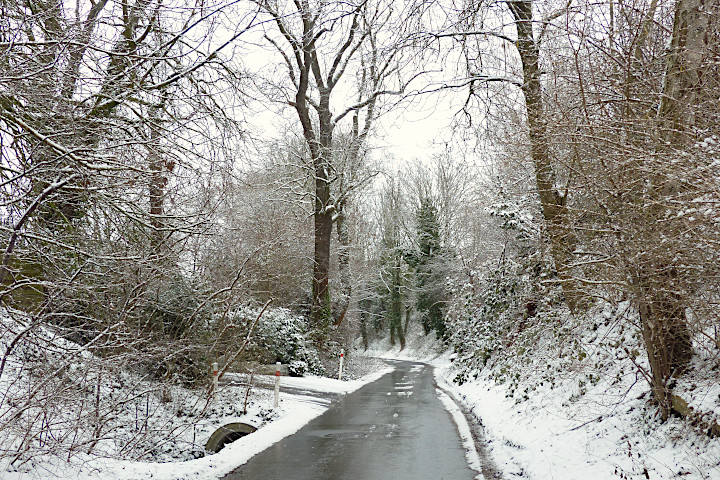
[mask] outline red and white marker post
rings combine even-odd
[[[217,393],[218,389],[219,379],[219,369],[218,364],[217,362],[213,362],[212,366],[213,384],[213,397],[215,397]]]
[[[275,382],[274,401],[274,406],[276,409],[279,405],[280,382],[281,370],[281,362],[276,362]]]
[[[341,351],[339,361],[339,370],[338,379],[341,380],[342,380],[343,367],[344,361],[344,357],[345,353],[344,349],[341,349]]]

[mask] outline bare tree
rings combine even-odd
[[[564,26],[556,28],[569,38],[555,64],[567,61],[571,68],[556,74],[553,116],[560,119],[550,129],[557,152],[563,148],[574,177],[568,209],[577,249],[573,265],[577,280],[591,295],[632,299],[638,311],[638,327],[642,333],[650,366],[649,370],[643,369],[664,419],[672,409],[672,378],[683,373],[693,354],[693,340],[701,339],[708,320],[700,315],[688,316],[688,312],[705,303],[701,293],[716,282],[715,254],[711,253],[719,232],[713,226],[708,202],[717,184],[707,173],[717,109],[710,99],[718,89],[717,73],[707,69],[717,51],[717,34],[718,20],[716,7],[682,2],[668,4],[652,1],[636,9],[619,3],[610,22],[603,23],[569,15]],[[608,6],[598,6],[597,18],[608,19]],[[683,209],[698,207],[705,214],[686,216]]]
[[[708,163],[701,152],[695,151],[697,142],[717,128],[717,109],[715,96],[720,89],[720,74],[709,65],[717,59],[720,29],[720,10],[715,2],[678,0],[675,5],[673,27],[657,112],[658,127],[656,156],[671,161],[673,157],[692,156],[700,165]],[[685,265],[697,263],[698,258],[686,263],[677,261],[681,256],[688,260],[687,246],[674,245],[673,257],[659,256],[643,258],[633,270],[632,283],[634,287],[640,315],[641,324],[651,370],[651,384],[664,420],[668,417],[672,407],[670,382],[672,377],[682,372],[688,365],[693,354],[691,329],[686,316],[689,299],[695,289]],[[658,169],[649,175],[649,184],[644,202],[652,202],[654,206],[644,207],[645,212],[658,222],[672,214],[669,204],[682,198],[692,201],[692,197],[702,194],[703,182],[688,183],[694,175],[690,171],[682,172],[675,179],[673,173]],[[666,234],[676,236],[679,232],[661,228]]]
[[[273,21],[275,28],[272,33],[269,29],[264,37],[277,51],[286,69],[290,86],[280,85],[281,96],[296,112],[310,154],[314,177],[314,256],[311,320],[316,328],[325,329],[332,319],[329,277],[331,258],[331,237],[333,220],[340,219],[340,237],[345,238],[343,231],[344,213],[338,211],[336,200],[342,203],[346,195],[332,196],[333,170],[333,159],[336,149],[334,137],[336,125],[347,118],[353,118],[351,157],[357,158],[377,112],[376,104],[381,97],[402,92],[405,83],[390,80],[397,72],[400,51],[396,46],[399,34],[394,23],[396,18],[390,4],[379,2],[312,2],[305,0],[290,5],[261,1],[255,2]],[[362,78],[357,84],[351,80],[353,74]],[[351,102],[338,101],[338,96],[343,96]]]
[[[665,419],[671,410],[673,377],[682,374],[693,353],[693,342],[708,334],[702,332],[709,320],[688,313],[704,303],[700,296],[717,282],[713,248],[718,234],[708,202],[718,185],[708,174],[717,116],[717,69],[717,6],[701,2],[612,2],[599,4],[520,1],[504,2],[511,16],[513,29],[497,18],[489,4],[476,2],[462,12],[466,15],[451,30],[430,37],[460,39],[468,60],[467,77],[456,83],[469,86],[471,95],[478,95],[477,85],[515,85],[521,89],[536,191],[539,195],[545,232],[567,304],[575,311],[592,297],[632,299],[638,311],[638,325],[644,340],[651,369],[644,372]],[[502,110],[493,105],[484,112],[490,117]],[[692,204],[693,215],[686,215],[687,204]]]

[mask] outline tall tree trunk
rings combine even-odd
[[[333,210],[330,200],[330,182],[329,175],[332,146],[333,126],[329,104],[331,92],[320,88],[320,106],[318,110],[320,135],[316,153],[313,158],[315,176],[314,237],[313,302],[311,315],[314,326],[323,330],[329,326],[332,313],[329,285],[330,255],[333,220]]]
[[[403,328],[403,333],[406,337],[408,331],[411,315],[412,308],[409,304],[405,309],[405,322]]]
[[[330,253],[330,249],[332,226],[332,215],[324,212],[320,208],[316,208],[314,215],[314,257],[313,280],[313,301],[311,315],[313,325],[317,328],[324,329],[329,326],[331,315],[331,309],[329,285]],[[326,188],[326,182],[320,182],[315,192],[322,193]],[[322,199],[318,198],[315,204],[322,204]]]
[[[360,331],[363,343],[364,349],[365,350],[369,349],[369,341],[367,327],[367,312],[365,308],[361,308],[359,313]]]
[[[402,257],[398,252],[394,252],[392,258],[391,273],[389,285],[389,310],[386,314],[389,318],[389,323],[391,338],[391,344],[394,345],[396,338],[400,343],[401,349],[405,349],[405,338],[402,321],[404,308],[401,289],[402,275]]]
[[[395,333],[396,335],[395,321],[391,318],[389,323],[390,331],[390,343],[392,347],[396,344]]]
[[[666,66],[666,73],[658,113],[659,129],[659,153],[674,156],[691,147],[696,140],[695,131],[708,128],[712,117],[717,115],[716,99],[713,95],[720,85],[720,75],[713,63],[713,51],[717,48],[720,29],[720,8],[715,0],[678,0],[675,7],[673,31]],[[687,302],[681,288],[678,269],[665,258],[647,261],[635,274],[636,297],[644,340],[651,370],[651,387],[660,407],[662,419],[667,419],[671,410],[671,390],[669,385],[671,377],[686,368],[693,355],[691,331],[685,312]],[[662,207],[665,198],[675,195],[680,187],[673,182],[659,177],[651,179],[649,196],[655,199],[648,211],[649,218],[664,218],[666,213]]]
[[[316,47],[316,20],[306,0],[296,4],[302,17],[303,26],[302,47],[295,51],[298,71],[297,88],[293,105],[298,115],[310,153],[313,167],[315,193],[313,217],[314,225],[314,254],[311,317],[311,325],[320,331],[321,337],[330,324],[331,310],[329,283],[331,236],[333,221],[333,209],[330,202],[330,168],[333,146],[332,142],[334,126],[330,104],[332,85],[326,84],[321,72],[321,66]],[[311,76],[313,76],[317,85],[319,100],[315,109],[317,113],[317,131],[310,113],[308,98]],[[284,32],[285,26],[276,12],[276,21]]]
[[[405,337],[402,324],[403,310],[404,310],[401,292],[401,257],[397,255],[396,262],[393,274],[392,297],[391,311],[392,321],[391,330],[394,330],[401,346],[401,350],[405,348]]]
[[[152,251],[152,255],[158,259],[161,255],[160,249],[163,242],[163,228],[164,200],[165,188],[167,184],[166,167],[160,151],[158,143],[161,136],[161,127],[160,123],[161,107],[151,108],[150,115],[150,131],[149,142],[147,146],[149,150],[148,161],[148,166],[150,171],[149,186],[149,202],[150,224],[152,229],[150,233],[150,240]]]
[[[574,242],[568,223],[568,210],[566,206],[566,197],[558,192],[555,187],[555,172],[553,168],[541,89],[539,61],[539,46],[533,31],[532,0],[521,0],[506,2],[513,17],[517,31],[517,46],[522,64],[524,80],[522,88],[524,96],[528,122],[531,156],[534,165],[536,185],[539,194],[547,236],[550,242],[551,252],[560,281],[567,305],[572,311],[576,311],[582,299],[569,267],[572,257]]]

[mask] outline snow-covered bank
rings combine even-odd
[[[17,471],[8,471],[7,464],[0,472],[0,480],[56,479],[121,480],[165,480],[210,479],[220,478],[258,453],[296,431],[326,410],[330,401],[320,401],[315,397],[282,393],[279,409],[272,409],[272,395],[268,392],[258,391],[254,407],[250,408],[247,415],[216,417],[216,424],[205,423],[198,431],[198,443],[204,442],[215,429],[227,423],[238,421],[252,424],[265,423],[258,431],[232,443],[218,453],[193,460],[163,463],[125,461],[93,456],[75,457],[68,463],[54,456],[38,457]],[[367,375],[358,380],[342,381],[320,377],[291,378],[285,376],[280,383],[284,385],[319,393],[338,394],[347,394],[375,380],[392,369],[388,368]],[[223,387],[219,394],[217,410],[231,409],[244,401],[244,388]]]
[[[450,382],[456,373],[447,356],[432,362],[438,367],[437,376],[444,387],[454,392],[482,423],[490,454],[506,478],[561,479],[659,478],[720,479],[720,448],[717,440],[695,434],[683,420],[673,419],[661,425],[653,415],[654,408],[647,401],[647,386],[639,382],[624,383],[625,397],[611,406],[608,385],[600,383],[572,403],[567,403],[577,389],[577,381],[569,380],[552,386],[546,385],[538,389],[525,401],[517,402],[509,393],[506,385],[497,385],[492,378],[482,377],[459,386]]]
[[[375,344],[372,353],[388,358],[424,361],[434,366],[438,385],[450,392],[482,423],[487,452],[504,478],[583,480],[632,479],[680,479],[697,480],[720,479],[720,440],[710,438],[692,427],[687,420],[672,418],[663,424],[659,420],[656,407],[651,403],[648,385],[640,375],[634,362],[641,362],[642,358],[612,358],[613,348],[600,348],[599,338],[608,343],[616,342],[617,331],[600,326],[591,338],[584,338],[583,344],[589,356],[582,359],[600,367],[600,375],[582,369],[583,361],[570,371],[560,358],[542,357],[546,371],[530,364],[532,371],[527,377],[512,381],[497,376],[496,369],[487,367],[461,384],[453,383],[461,369],[450,352],[438,354],[439,345],[432,336],[409,339],[407,348],[400,352],[398,346],[387,350],[388,344]],[[703,411],[717,414],[720,404],[720,384],[707,382],[684,380],[675,388],[695,406],[701,406]]]

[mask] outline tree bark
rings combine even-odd
[[[659,134],[659,153],[671,157],[692,147],[696,131],[708,128],[717,112],[716,100],[710,92],[716,92],[720,82],[720,75],[710,59],[718,43],[717,36],[720,24],[719,8],[716,2],[709,0],[679,0],[675,7],[673,31],[666,66],[666,73],[658,112]],[[663,420],[667,419],[672,409],[672,390],[669,386],[671,378],[684,370],[692,358],[693,352],[691,331],[685,312],[687,301],[682,290],[679,269],[667,259],[649,259],[635,273],[636,296],[643,335],[651,371],[651,388],[658,403]],[[680,187],[673,182],[659,176],[651,179],[649,196],[655,200],[647,210],[650,219],[664,218],[666,213],[662,206],[666,198],[675,195]]]
[[[403,309],[404,311],[401,290],[401,259],[403,258],[396,254],[395,263],[393,270],[393,281],[391,287],[391,335],[396,336],[399,341],[401,346],[401,350],[405,348],[405,337],[402,323]]]
[[[369,341],[367,327],[367,312],[365,309],[361,308],[359,313],[360,331],[363,343],[364,349],[366,351],[369,347]]]
[[[318,114],[319,141],[312,159],[314,167],[315,180],[314,234],[315,232],[314,251],[313,290],[312,319],[315,326],[325,330],[330,324],[332,310],[329,286],[330,256],[333,221],[333,210],[330,201],[330,182],[329,175],[333,146],[333,134],[334,126],[331,115],[330,106],[330,98],[331,90],[323,87],[319,87],[320,99]],[[318,65],[317,53],[313,52],[314,65]]]
[[[662,280],[668,280],[668,276],[659,271],[654,271],[654,282],[646,272],[639,272],[635,279],[636,296],[642,332],[650,367],[650,381],[652,391],[658,403],[662,419],[667,420],[672,408],[671,401],[672,390],[668,384],[673,376],[682,372],[692,357],[692,344],[691,333],[685,315],[685,303],[681,295],[670,291],[673,287]]]
[[[688,146],[694,141],[693,129],[704,129],[716,124],[718,111],[717,98],[713,94],[720,85],[720,75],[717,68],[717,48],[720,43],[718,39],[720,32],[720,7],[714,0],[677,0],[675,11],[671,43],[666,65],[666,73],[659,111],[662,127],[662,138],[667,145]]]
[[[154,256],[157,258],[161,257],[161,248],[163,241],[163,231],[164,223],[163,219],[164,211],[164,206],[165,188],[168,182],[167,175],[167,167],[160,151],[159,141],[161,136],[161,110],[162,106],[151,108],[150,113],[151,118],[149,127],[150,129],[149,142],[147,146],[149,150],[148,161],[148,165],[150,174],[149,183],[149,219],[152,229],[150,233],[150,241]]]
[[[574,241],[568,225],[568,210],[566,206],[566,196],[559,193],[555,187],[555,176],[546,123],[540,78],[539,58],[540,54],[538,43],[533,32],[532,0],[506,1],[513,18],[517,31],[517,46],[522,64],[524,80],[522,87],[524,96],[528,122],[531,157],[534,166],[536,186],[540,199],[547,236],[550,242],[551,252],[560,281],[566,303],[572,311],[576,311],[581,302],[580,294],[569,267],[571,260]]]

